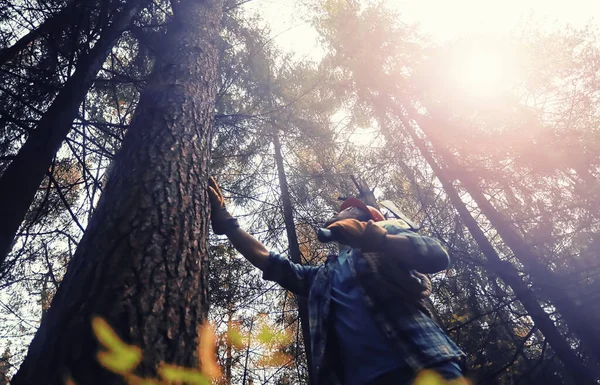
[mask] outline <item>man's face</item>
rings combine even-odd
[[[367,221],[371,218],[370,214],[359,208],[355,207],[348,207],[348,208],[336,214],[324,224],[324,228],[340,220],[349,218],[356,219],[360,221]]]

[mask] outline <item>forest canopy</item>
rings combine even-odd
[[[209,232],[208,176],[215,176],[240,224],[267,247],[305,265],[320,265],[336,247],[318,241],[316,231],[339,207],[341,200],[355,195],[376,205],[390,218],[394,215],[383,202],[390,202],[420,227],[420,233],[439,239],[450,255],[450,268],[431,276],[433,317],[467,355],[468,379],[474,384],[594,384],[600,379],[600,43],[597,21],[570,24],[570,12],[553,24],[511,2],[484,10],[472,4],[472,16],[440,21],[439,14],[461,12],[439,3],[439,10],[389,1],[349,0],[306,0],[301,2],[160,0],[0,0],[0,383],[64,383],[70,377],[78,384],[115,382],[115,373],[102,374],[95,356],[100,346],[91,321],[100,316],[124,342],[145,351],[136,363],[140,376],[155,377],[163,363],[196,368],[202,338],[215,338],[215,384],[307,384],[310,379],[301,300],[272,282],[261,280],[261,272],[243,259],[226,238]],[[212,332],[199,338],[199,326],[210,324]],[[526,16],[514,24],[513,9]]]

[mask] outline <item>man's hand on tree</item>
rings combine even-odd
[[[208,190],[211,206],[211,223],[214,233],[220,235],[226,234],[231,230],[239,227],[237,220],[226,210],[224,197],[216,181],[213,177],[209,177],[209,186]]]
[[[264,245],[239,227],[237,220],[229,214],[225,207],[225,201],[220,189],[215,179],[210,176],[208,190],[211,206],[211,222],[214,233],[220,235],[225,233],[235,248],[247,259],[255,266],[264,270],[270,255],[268,250],[264,246]]]
[[[340,220],[328,226],[327,229],[331,230],[335,240],[341,243],[352,247],[361,249],[362,251],[369,252],[383,251],[387,232],[383,227],[376,225],[374,221],[362,222],[356,219],[350,218]]]

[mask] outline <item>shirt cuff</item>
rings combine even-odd
[[[282,256],[272,251],[271,251],[263,269],[263,273],[262,278],[266,280],[273,281],[277,278],[277,262],[283,258]]]

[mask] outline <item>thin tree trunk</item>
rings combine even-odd
[[[99,40],[88,54],[81,58],[74,74],[65,84],[51,105],[41,118],[37,126],[0,178],[0,247],[0,265],[1,267],[11,248],[15,236],[54,157],[70,130],[79,108],[88,90],[115,43],[128,26],[135,15],[148,0],[131,0],[110,26],[103,31]]]
[[[577,384],[595,384],[595,377],[590,368],[586,367],[565,338],[561,335],[553,321],[539,303],[535,295],[522,280],[517,270],[511,263],[502,261],[495,249],[475,220],[458,194],[446,172],[439,166],[431,154],[424,141],[418,137],[407,119],[400,115],[398,117],[401,121],[405,129],[424,157],[434,172],[457,211],[463,222],[468,229],[487,259],[486,267],[493,272],[511,287],[515,295],[525,308],[535,324],[547,339]]]
[[[252,385],[251,384],[252,381],[250,376],[248,376],[248,368],[250,352],[250,348],[252,339],[253,328],[254,322],[254,318],[251,318],[251,321],[248,336],[248,342],[247,346],[244,366],[244,370],[242,380],[242,385],[246,385],[247,380],[248,378],[248,385]]]
[[[235,311],[234,307],[233,298],[233,292],[231,289],[232,269],[227,269],[227,283],[228,287],[227,296],[227,336],[230,336],[232,332],[231,328],[233,320],[233,315]],[[232,375],[233,357],[232,352],[233,354],[232,344],[229,338],[225,338],[225,344],[226,344],[224,376],[225,382],[226,385],[231,385]]]
[[[279,185],[280,185],[282,199],[284,219],[288,241],[290,258],[294,263],[302,264],[302,259],[293,216],[293,211],[281,150],[281,146],[278,135],[278,130],[273,127],[273,141],[275,153],[275,159],[277,168]],[[312,368],[312,359],[310,339],[310,334],[307,299],[296,296],[297,301],[306,356],[309,375],[309,383],[314,383],[314,374]]]
[[[514,227],[487,199],[479,187],[477,182],[463,167],[458,164],[451,153],[445,149],[443,145],[436,141],[433,125],[434,121],[421,117],[412,110],[410,113],[415,119],[422,130],[427,136],[436,152],[448,167],[457,176],[463,187],[471,196],[482,212],[490,222],[506,244],[520,261],[540,289],[540,294],[550,300],[566,321],[572,331],[587,347],[586,351],[600,361],[600,328],[590,322],[586,322],[587,311],[578,305],[570,298],[564,285],[559,277],[547,268],[543,261],[525,241]]]
[[[231,385],[232,375],[233,358],[232,353],[232,346],[231,342],[227,340],[226,343],[226,350],[225,373],[225,384]],[[227,328],[228,333],[232,331],[230,330],[231,324],[231,312],[228,315],[228,330]]]
[[[90,327],[92,316],[101,316],[113,327],[122,339],[143,349],[144,357],[135,374],[145,377],[155,376],[158,365],[163,362],[192,367],[197,365],[198,327],[207,315],[206,241],[210,205],[206,194],[211,131],[217,78],[217,41],[222,13],[222,1],[181,0],[175,4],[174,16],[148,85],[141,95],[139,104],[100,201],[52,304],[31,345],[26,359],[12,381],[13,385],[30,384],[63,385],[67,374],[81,385],[123,383],[100,366],[96,360],[98,345]]]

